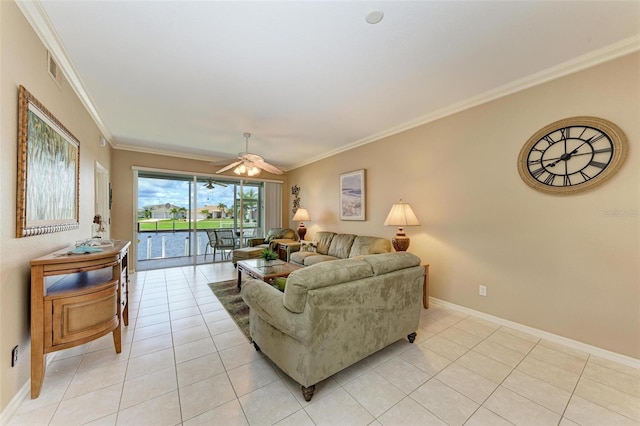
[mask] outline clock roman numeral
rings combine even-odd
[[[534,160],[528,160],[528,165],[532,165],[539,164],[542,162],[542,158]]]
[[[570,128],[562,128],[561,130],[560,128],[561,135],[561,139],[565,140],[570,138]]]
[[[543,137],[543,140],[547,142],[549,145],[550,146],[557,142],[555,141],[548,135],[547,135]]]
[[[595,154],[600,153],[611,152],[613,148],[609,147],[607,148],[606,148],[595,150],[592,152]]]
[[[596,161],[591,161],[589,164],[589,165],[597,167],[603,169],[608,165],[605,163],[600,162]]]
[[[603,134],[598,134],[600,135],[594,136],[586,140],[585,142],[591,145],[595,142],[601,139],[606,136]]]
[[[587,181],[591,179],[591,176],[588,175],[581,170],[580,173],[584,180]]]
[[[535,170],[531,171],[530,170],[531,175],[535,178],[538,178],[543,172],[544,174],[544,168],[541,167]]]
[[[572,184],[570,180],[570,179],[569,175],[564,175],[563,180],[563,186],[571,186]]]
[[[549,185],[553,185],[553,182],[556,176],[557,175],[551,174],[544,180],[545,185],[546,184]]]

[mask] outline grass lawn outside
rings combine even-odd
[[[172,219],[144,219],[138,221],[139,231],[164,231],[187,230],[193,227],[188,220],[181,219],[176,220]],[[233,228],[233,219],[204,219],[196,221],[196,229],[229,228]],[[245,223],[242,228],[251,228],[256,226],[256,223]]]

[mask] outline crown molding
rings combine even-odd
[[[361,146],[437,120],[474,107],[564,76],[584,70],[635,52],[640,51],[640,35],[636,35],[547,69],[446,107],[421,117],[359,140],[293,166],[287,170],[292,170]],[[109,141],[113,148],[140,152],[202,160],[206,161],[206,157],[160,149],[148,149],[114,143],[113,136],[86,89],[73,62],[69,56],[39,0],[15,2],[38,36],[57,62],[71,86],[93,119],[105,138]]]
[[[67,52],[62,42],[39,0],[15,2],[41,41],[48,50],[62,70],[69,84],[91,116],[105,139],[111,143],[113,136],[108,127],[102,118],[93,100],[86,89],[73,62]]]
[[[429,114],[362,139],[291,167],[292,170],[338,154],[414,128],[512,94],[601,64],[636,52],[640,51],[640,34],[628,38],[547,69],[530,75],[478,95],[453,104]]]
[[[169,150],[146,147],[142,147],[134,145],[122,144],[112,144],[113,148],[119,150],[129,151],[150,154],[167,156],[183,158],[203,161],[216,162],[222,162],[226,161],[230,162],[235,161],[236,157],[229,158],[225,158],[210,156],[203,154],[197,154],[186,152],[181,152]]]

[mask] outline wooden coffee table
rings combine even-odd
[[[253,278],[261,280],[269,283],[274,279],[280,277],[286,277],[291,273],[301,268],[293,264],[280,260],[265,261],[264,259],[250,259],[248,260],[237,261],[238,279],[237,285],[239,290],[241,287],[241,277],[243,272]]]

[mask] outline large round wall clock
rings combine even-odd
[[[591,189],[609,179],[621,166],[627,154],[627,143],[625,135],[619,127],[605,119],[584,116],[564,119],[550,124],[533,134],[521,149],[518,160],[518,170],[525,183],[536,190],[550,194],[563,195],[577,193]]]

